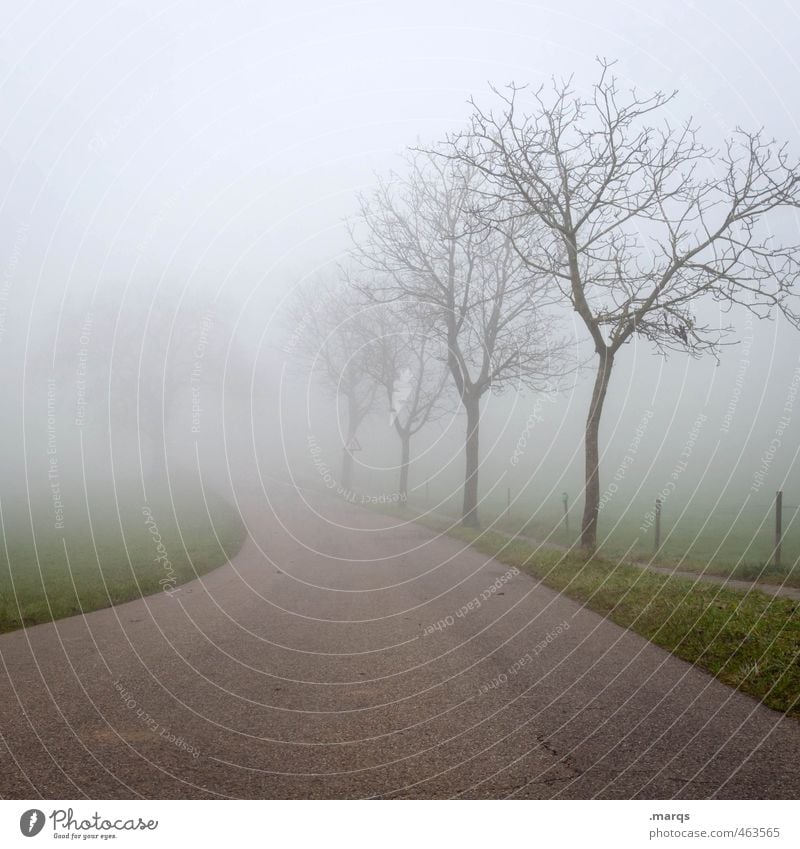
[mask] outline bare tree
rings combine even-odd
[[[365,268],[376,273],[369,287],[373,298],[386,301],[399,300],[415,302],[428,314],[432,330],[445,347],[448,368],[467,419],[465,446],[465,477],[462,523],[467,526],[478,525],[479,424],[481,398],[490,390],[499,391],[511,384],[541,386],[561,370],[543,312],[547,301],[547,281],[527,268],[514,246],[514,238],[524,239],[523,224],[506,234],[484,224],[474,212],[484,179],[477,168],[425,152],[408,154],[405,174],[391,174],[368,196],[361,198],[361,214],[352,229],[356,255]]]
[[[498,111],[485,111],[474,103],[469,128],[448,138],[445,156],[483,175],[481,215],[504,230],[533,273],[551,276],[588,330],[596,353],[597,371],[586,424],[585,443],[586,489],[581,541],[587,550],[595,550],[600,496],[598,435],[603,405],[616,356],[623,345],[637,335],[664,351],[677,348],[695,355],[716,351],[731,329],[699,323],[692,308],[699,297],[707,296],[728,306],[741,305],[762,318],[779,309],[795,326],[799,316],[791,309],[790,296],[798,274],[799,246],[777,244],[766,229],[764,219],[782,208],[797,207],[800,196],[800,169],[784,147],[758,133],[736,129],[720,152],[700,144],[692,121],[673,128],[665,118],[655,122],[676,94],[656,93],[648,97],[620,89],[607,63],[602,61],[599,80],[586,97],[576,94],[568,82],[529,92],[512,85],[499,96]],[[514,233],[521,220],[534,221],[541,235],[535,244],[518,242]]]
[[[376,383],[384,390],[388,404],[389,422],[398,435],[401,446],[398,493],[403,503],[407,502],[409,469],[411,458],[411,438],[425,426],[450,410],[446,393],[449,377],[444,350],[431,328],[429,318],[416,302],[401,302],[373,305],[370,315],[375,327],[374,357],[370,357],[368,367]]]
[[[298,288],[288,314],[291,337],[288,348],[293,357],[298,357],[317,376],[332,396],[345,405],[347,426],[342,453],[341,487],[346,491],[352,488],[353,457],[352,453],[359,427],[375,406],[377,385],[370,372],[369,365],[376,333],[370,325],[368,313],[356,290],[343,279],[333,282],[315,280],[308,285]]]

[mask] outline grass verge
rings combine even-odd
[[[501,562],[528,572],[549,587],[579,601],[591,609],[716,676],[721,681],[753,696],[774,710],[800,717],[800,606],[796,600],[769,596],[756,590],[742,592],[687,578],[660,574],[601,558],[586,559],[579,554],[532,547],[530,543],[494,532],[467,529],[427,518],[416,521],[468,543]]]
[[[98,501],[98,506],[78,517],[73,512],[64,529],[54,528],[48,504],[39,505],[30,513],[21,508],[3,510],[3,544],[0,548],[0,633],[114,605],[180,585],[223,564],[238,552],[246,537],[246,530],[235,509],[223,499],[208,495],[208,505],[197,492],[185,492],[144,505],[130,500],[116,508],[113,500]]]
[[[783,563],[777,567],[772,563],[773,531],[762,516],[749,514],[733,518],[728,513],[711,519],[692,514],[673,526],[664,526],[656,565],[674,567],[684,571],[763,583],[800,587],[800,549],[798,545],[798,523],[787,522],[783,542]],[[600,535],[600,555],[610,560],[623,557],[627,560],[649,561],[653,556],[653,532],[641,533],[628,517],[616,521],[607,517],[604,526],[608,532]],[[484,512],[485,523],[510,536],[520,534],[566,546],[577,544],[579,537],[579,517],[573,516],[571,532],[567,533],[562,523],[556,520],[526,519],[519,515],[500,514],[491,516]]]

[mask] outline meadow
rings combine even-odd
[[[161,591],[171,592],[174,588],[225,563],[240,549],[247,532],[235,508],[221,497],[186,487],[152,494],[146,501],[131,491],[93,493],[88,510],[77,498],[65,499],[64,522],[55,521],[52,505],[42,500],[29,505],[22,499],[0,504],[3,544],[0,550],[0,633],[102,608]]]
[[[660,546],[656,554],[654,528],[652,524],[644,530],[648,507],[642,506],[617,515],[601,514],[598,538],[598,554],[608,560],[637,561],[693,573],[726,576],[741,580],[800,587],[800,513],[793,507],[784,509],[780,568],[774,565],[774,509],[771,505],[762,509],[698,508],[679,510],[677,506],[668,504],[669,510],[662,513]],[[565,524],[562,505],[539,505],[516,502],[509,508],[495,500],[482,505],[481,526],[509,535],[521,535],[556,546],[570,547],[578,543],[581,514],[575,506],[569,512],[569,529]],[[456,517],[458,508],[456,504],[448,504],[443,512]],[[415,509],[423,509],[423,504],[417,503]]]

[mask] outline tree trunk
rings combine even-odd
[[[401,432],[400,434],[401,444],[401,457],[399,487],[399,495],[401,504],[407,504],[408,480],[410,457],[410,434]]]
[[[480,397],[466,397],[463,401],[467,416],[467,425],[465,447],[465,477],[462,519],[461,524],[466,527],[478,527],[478,482]]]
[[[351,494],[353,474],[353,455],[350,447],[355,443],[356,433],[360,420],[356,398],[353,392],[346,393],[348,417],[347,439],[343,448],[341,482],[340,482],[344,497],[349,498]]]
[[[599,428],[603,406],[613,366],[613,354],[606,349],[598,352],[599,361],[590,408],[586,423],[585,444],[585,499],[581,533],[581,546],[589,552],[594,552],[597,546],[597,528],[600,503],[599,454]]]
[[[341,484],[345,496],[349,495],[352,483],[353,455],[346,444],[343,449],[342,463]]]

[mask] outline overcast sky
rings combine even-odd
[[[763,125],[780,138],[796,138],[798,7],[786,2],[529,2],[458,1],[325,3],[98,2],[62,4],[26,3],[10,9],[3,24],[1,57],[3,221],[6,228],[16,220],[30,222],[37,269],[68,284],[64,262],[85,280],[122,257],[164,270],[165,259],[185,274],[200,265],[217,276],[265,275],[278,263],[305,269],[309,256],[323,260],[344,246],[340,220],[352,207],[352,189],[370,182],[373,172],[394,165],[394,155],[415,138],[433,139],[464,121],[466,97],[485,94],[488,81],[541,83],[551,75],[575,74],[578,87],[592,84],[596,54],[618,60],[617,74],[642,88],[681,89],[674,113],[696,115],[712,140],[736,124]]]
[[[786,2],[625,2],[578,0],[499,2],[484,0],[332,3],[318,2],[97,2],[8,4],[2,25],[0,60],[3,120],[0,124],[0,228],[2,232],[1,344],[19,356],[31,327],[53,345],[45,313],[91,304],[94,292],[119,301],[119,310],[163,287],[192,298],[224,296],[241,338],[269,350],[270,324],[295,279],[339,258],[348,245],[342,219],[354,210],[354,191],[370,186],[375,174],[397,165],[397,154],[418,139],[434,140],[465,121],[468,96],[485,97],[490,83],[532,83],[574,74],[576,88],[588,87],[596,78],[595,56],[613,58],[619,78],[642,89],[681,90],[671,109],[675,119],[695,115],[710,143],[719,142],[734,126],[763,127],[798,150],[800,6]],[[604,434],[624,445],[653,397],[661,424],[652,430],[680,443],[706,400],[714,412],[714,439],[733,390],[742,351],[726,351],[721,366],[674,356],[667,364],[640,346],[616,374]],[[781,324],[758,326],[734,443],[715,473],[723,475],[733,456],[741,458],[745,483],[768,440],[797,364],[798,338]],[[560,436],[572,468],[580,476],[578,441],[586,399],[583,386],[551,407],[550,440]],[[505,457],[530,412],[528,398],[494,422]],[[799,441],[796,425],[772,474],[794,467]],[[658,438],[648,448],[667,470],[675,453]]]

